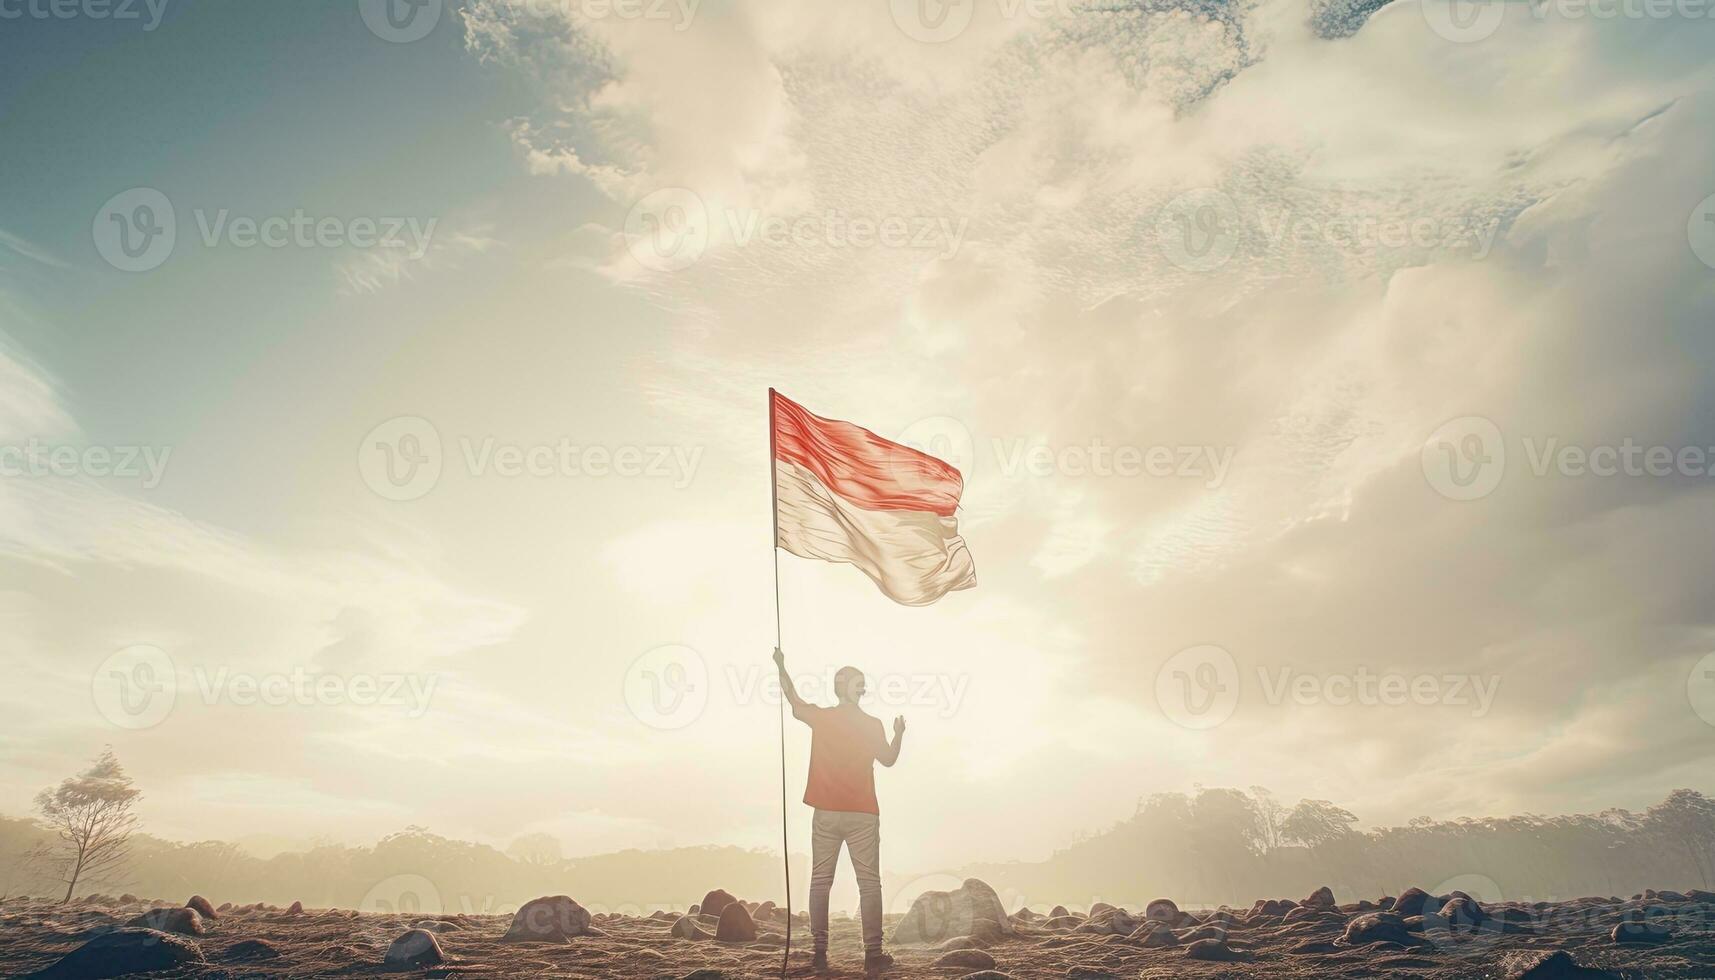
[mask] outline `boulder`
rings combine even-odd
[[[164,932],[138,928],[126,928],[98,935],[64,956],[40,975],[58,980],[94,980],[134,973],[173,969],[189,963],[205,963],[206,959],[196,943]]]
[[[676,938],[690,940],[705,940],[713,938],[711,934],[701,928],[695,916],[687,915],[679,918],[670,929],[670,935]]]
[[[1299,904],[1304,906],[1323,909],[1332,909],[1336,907],[1336,901],[1332,891],[1328,886],[1321,886]]]
[[[715,937],[719,942],[754,942],[757,937],[757,930],[754,919],[743,903],[735,901],[727,904],[719,916]]]
[[[1062,905],[1056,905],[1050,912],[1047,917],[1051,919],[1065,916],[1070,914],[1068,910]]]
[[[1615,925],[1609,934],[1612,943],[1626,945],[1653,945],[1671,941],[1674,937],[1671,929],[1663,924],[1646,921],[1626,921]]]
[[[296,915],[304,913],[304,907],[301,901],[295,901],[286,910],[287,914]]]
[[[1137,929],[1142,921],[1124,909],[1107,905],[1097,911],[1094,907],[1089,919],[1075,928],[1075,932],[1109,935],[1127,936]]]
[[[202,918],[198,912],[190,908],[154,908],[136,917],[127,923],[128,927],[185,935],[203,935],[206,931]]]
[[[231,902],[225,902],[216,910],[223,913],[231,911],[234,907]]]
[[[221,959],[231,961],[244,961],[274,959],[282,955],[276,947],[267,941],[256,939],[245,939],[231,945],[223,952]]]
[[[997,963],[989,953],[975,949],[962,949],[946,952],[933,963],[934,968],[954,968],[974,970],[993,970]]]
[[[200,895],[193,895],[187,902],[185,907],[195,910],[202,918],[213,920],[219,917],[209,900]]]
[[[1227,935],[1227,930],[1219,925],[1202,925],[1178,937],[1182,943],[1195,943],[1206,939],[1225,940]]]
[[[1453,898],[1440,908],[1437,914],[1446,921],[1448,928],[1458,931],[1471,931],[1481,927],[1489,920],[1488,914],[1476,900],[1464,895]]]
[[[991,941],[1014,934],[1013,927],[994,889],[979,879],[969,878],[958,889],[951,891],[929,891],[918,896],[894,930],[892,941],[897,944],[932,944],[957,936],[970,936]]]
[[[1501,980],[1617,980],[1617,975],[1603,970],[1589,968],[1578,965],[1565,950],[1551,951],[1535,950],[1510,953],[1500,957],[1495,974]]]
[[[1348,946],[1358,946],[1378,942],[1390,942],[1405,946],[1412,945],[1417,942],[1406,929],[1403,917],[1391,912],[1364,913],[1350,920],[1342,937],[1341,943]]]
[[[1186,947],[1184,954],[1186,958],[1195,960],[1231,962],[1249,959],[1247,954],[1234,950],[1221,940],[1205,939],[1192,943]]]
[[[1427,893],[1420,889],[1413,887],[1406,890],[1398,896],[1390,910],[1403,917],[1408,917],[1423,914],[1425,905],[1431,898]]]
[[[1043,923],[1043,927],[1058,931],[1073,930],[1083,925],[1085,920],[1075,915],[1064,915],[1048,919]]]
[[[1136,943],[1146,948],[1163,948],[1181,945],[1181,940],[1167,924],[1158,920],[1146,920],[1126,939],[1130,942]]]
[[[412,929],[403,933],[392,942],[384,957],[384,964],[397,967],[438,965],[446,959],[435,934],[421,929]]]
[[[1145,919],[1172,923],[1176,921],[1181,912],[1172,900],[1165,898],[1160,898],[1150,902],[1145,908]]]
[[[1088,917],[1094,918],[1115,908],[1112,904],[1098,901],[1092,904],[1087,913]]]
[[[726,907],[737,900],[734,896],[722,889],[718,888],[707,893],[704,898],[693,911],[697,914],[718,918]]]
[[[591,924],[591,914],[567,895],[539,897],[523,905],[514,916],[510,926],[502,941],[540,942],[563,942],[587,932]]]

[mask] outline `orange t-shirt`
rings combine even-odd
[[[880,721],[855,707],[824,707],[807,704],[794,710],[794,716],[812,727],[812,742],[810,764],[804,803],[823,810],[880,814],[874,785],[873,763],[888,744]]]

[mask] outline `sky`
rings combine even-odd
[[[808,697],[848,662],[869,675],[871,713],[909,722],[901,763],[878,774],[890,869],[1035,859],[1129,815],[1145,795],[1229,785],[1339,802],[1373,827],[1414,819],[1639,807],[1706,780],[1715,743],[1715,494],[1714,22],[1703,4],[1198,3],[455,0],[271,3],[0,0],[0,813],[26,814],[32,798],[111,744],[143,790],[142,829],[170,839],[366,843],[410,825],[495,845],[546,832],[570,855],[700,844],[778,847],[780,800],[765,390],[949,459],[966,477],[960,520],[979,584],[922,609],[893,606],[851,567],[779,558],[781,643]],[[787,794],[801,795],[809,739],[790,729]],[[801,849],[809,812],[791,805]]]

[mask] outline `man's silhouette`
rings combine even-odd
[[[851,666],[840,668],[835,677],[837,704],[827,708],[803,701],[786,670],[782,651],[773,651],[783,693],[791,706],[794,717],[810,726],[813,735],[805,803],[815,809],[812,826],[812,868],[809,903],[814,948],[813,969],[827,970],[829,896],[842,844],[846,845],[859,887],[866,972],[872,973],[891,965],[893,959],[882,951],[882,907],[879,853],[879,808],[874,786],[873,762],[892,767],[898,757],[905,728],[904,718],[895,717],[891,742],[886,738],[881,722],[861,709],[858,702],[867,689],[862,672]]]

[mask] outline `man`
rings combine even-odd
[[[890,767],[897,761],[906,724],[901,716],[894,719],[892,741],[887,740],[881,722],[858,707],[867,685],[861,672],[852,666],[842,667],[835,676],[836,706],[814,706],[800,697],[786,669],[783,652],[776,648],[773,655],[784,696],[790,704],[794,717],[810,726],[812,733],[810,766],[804,802],[814,808],[812,827],[812,867],[809,904],[814,950],[812,969],[826,972],[829,929],[829,896],[842,843],[849,853],[859,888],[866,972],[873,974],[893,964],[892,957],[882,951],[882,908],[879,855],[879,808],[874,786],[873,762]]]

